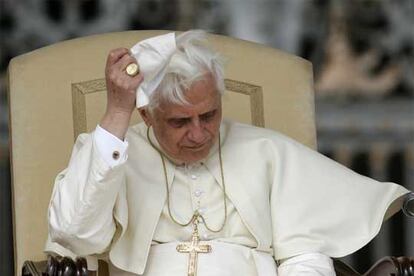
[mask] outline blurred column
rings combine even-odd
[[[255,1],[247,0],[240,0],[238,1],[226,1],[226,6],[229,16],[228,29],[228,33],[233,36],[243,39],[265,44],[293,53],[298,53],[301,36],[303,32],[303,12],[307,1],[300,0],[278,1],[273,1],[259,0]]]
[[[371,167],[371,177],[376,180],[381,181],[386,181],[387,175],[387,162],[389,159],[391,151],[389,144],[385,143],[374,143],[370,148],[369,154]],[[374,239],[372,244],[373,248],[373,259],[378,260],[385,256],[389,255],[391,250],[390,247],[391,240],[390,239],[390,231],[391,231],[389,223],[384,223],[378,235]]]
[[[333,155],[333,159],[345,166],[349,168],[351,165],[352,161],[352,157],[354,153],[354,152],[351,146],[346,144],[338,144],[334,149]]]
[[[194,28],[193,26],[195,21],[195,19],[198,15],[197,10],[197,4],[195,0],[178,0],[178,4],[179,16],[177,16],[177,21],[176,25],[177,30],[186,30]]]
[[[414,143],[411,143],[407,145],[407,149],[405,151],[405,163],[406,169],[405,167],[406,176],[405,174],[406,180],[406,186],[409,190],[414,191]],[[410,256],[414,256],[414,218],[406,218],[406,239],[407,243],[406,247],[407,251],[406,250],[406,255]]]
[[[228,31],[229,35],[242,39],[253,41],[260,43],[264,43],[267,41],[266,34],[263,30],[264,23],[266,19],[266,14],[263,13],[264,8],[266,5],[267,1],[260,0],[256,1],[242,0],[237,1],[226,1],[227,6],[226,7],[228,11],[229,15]]]
[[[0,155],[2,155],[0,161],[0,219],[1,223],[0,232],[0,275],[13,275],[14,264],[13,257],[13,232],[11,216],[12,212],[11,207],[11,192],[10,177],[9,162],[8,157],[4,151],[0,148]]]
[[[303,24],[304,18],[304,13],[305,5],[309,5],[311,1],[295,0],[291,0],[287,1],[274,1],[278,3],[275,8],[278,12],[277,17],[273,17],[273,21],[275,26],[272,44],[278,48],[291,53],[298,54],[299,52],[302,35],[304,32],[305,24]]]
[[[349,168],[351,167],[352,163],[352,159],[354,154],[354,150],[352,146],[348,144],[338,144],[334,146],[333,153],[333,159],[345,166]],[[340,259],[349,265],[354,267],[354,263],[352,259],[352,255],[348,255]]]

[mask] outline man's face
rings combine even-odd
[[[179,105],[168,103],[163,103],[150,114],[146,111],[139,110],[147,124],[152,126],[156,137],[162,149],[172,158],[176,161],[181,162],[190,163],[198,161],[206,157],[217,139],[222,116],[221,105],[221,96],[217,91],[213,81],[210,77],[205,80],[194,83],[186,93],[186,98],[190,105]]]

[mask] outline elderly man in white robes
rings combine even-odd
[[[381,183],[355,173],[312,150],[276,132],[222,119],[221,97],[224,92],[223,67],[219,55],[205,44],[203,31],[190,31],[175,37],[174,33],[152,38],[139,43],[130,50],[121,48],[109,52],[106,65],[107,101],[106,112],[95,131],[78,137],[68,167],[57,176],[49,210],[50,240],[45,250],[59,253],[106,257],[111,275],[182,276],[186,275],[215,276],[335,275],[331,257],[339,257],[352,253],[370,241],[378,232],[386,212],[392,202],[409,192],[401,186],[391,183]],[[144,123],[129,127],[130,119],[137,106]]]

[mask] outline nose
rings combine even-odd
[[[205,132],[204,131],[199,121],[197,119],[196,121],[191,123],[188,133],[188,137],[190,141],[196,144],[200,144],[204,142],[206,138]]]

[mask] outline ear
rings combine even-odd
[[[140,107],[142,108],[138,108],[138,111],[141,117],[145,123],[148,127],[152,125],[152,119],[151,115],[147,109],[146,107]]]

